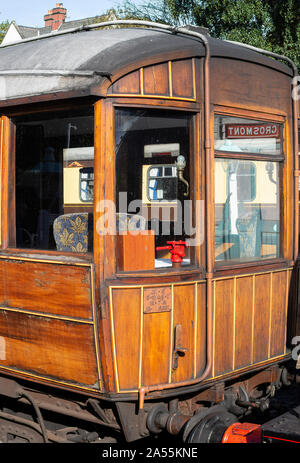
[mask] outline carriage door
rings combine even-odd
[[[199,263],[201,232],[200,218],[201,200],[195,201],[195,169],[197,165],[193,151],[193,115],[181,111],[177,111],[124,108],[115,110],[116,144],[116,237],[118,271],[130,275],[135,272],[137,282],[139,277],[149,276],[148,283],[127,288],[128,303],[124,303],[126,292],[123,285],[123,301],[114,307],[115,339],[118,352],[131,352],[132,361],[128,371],[128,363],[122,374],[122,365],[118,366],[120,389],[124,383],[129,387],[135,384],[143,385],[162,384],[184,380],[196,377],[203,367],[205,320],[205,287],[198,272],[193,280],[184,281],[183,275],[189,276]],[[118,320],[122,318],[122,311],[131,312],[126,318],[131,320],[126,327],[126,333],[117,331]],[[113,295],[117,299],[118,291],[114,288]]]

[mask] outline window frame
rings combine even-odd
[[[212,150],[214,159],[226,159],[252,161],[264,161],[277,162],[279,166],[278,172],[279,178],[279,208],[280,212],[279,216],[280,224],[279,256],[270,258],[263,258],[246,261],[233,260],[215,260],[215,198],[214,200],[213,223],[213,251],[214,266],[216,274],[224,275],[230,272],[234,269],[239,269],[256,267],[277,266],[287,262],[285,255],[284,237],[284,220],[287,206],[283,196],[284,166],[285,168],[287,160],[286,131],[286,115],[283,113],[274,114],[269,112],[261,112],[249,109],[228,107],[215,105],[211,114],[212,134]],[[214,134],[215,132],[215,117],[218,115],[245,119],[262,122],[272,122],[281,124],[281,154],[266,154],[235,152],[216,150]],[[215,172],[214,174],[214,185],[215,183]]]
[[[111,121],[113,128],[113,138],[112,151],[114,154],[113,173],[114,185],[114,194],[113,199],[116,204],[116,194],[117,190],[116,186],[115,131],[115,119],[116,109],[146,109],[151,111],[180,112],[188,113],[190,117],[189,131],[190,135],[189,145],[190,145],[190,198],[193,203],[193,217],[195,209],[194,205],[197,193],[200,189],[199,183],[203,185],[203,180],[197,178],[198,165],[203,162],[200,140],[202,129],[202,120],[200,110],[193,105],[186,106],[176,105],[176,102],[170,102],[158,100],[153,100],[152,105],[142,100],[133,102],[127,98],[112,98],[106,100],[107,105],[111,105]],[[204,277],[205,272],[204,265],[204,243],[194,247],[194,252],[193,263],[179,268],[168,267],[164,268],[155,268],[152,270],[143,270],[127,271],[119,270],[117,266],[117,248],[114,240],[115,273],[117,278],[140,277],[152,277],[156,275],[167,276],[200,274]],[[203,192],[200,196],[204,199]],[[191,187],[193,181],[193,187]]]
[[[35,258],[47,255],[50,261],[59,262],[63,256],[71,263],[91,263],[94,259],[94,243],[93,250],[86,253],[60,251],[53,249],[46,249],[24,248],[17,247],[16,242],[16,168],[16,119],[28,116],[48,115],[50,119],[54,113],[64,113],[68,111],[72,111],[77,112],[89,110],[94,119],[93,123],[94,131],[94,147],[95,145],[95,117],[94,98],[79,102],[73,101],[63,105],[59,102],[48,103],[44,105],[34,104],[20,110],[19,108],[12,108],[3,115],[8,119],[9,129],[9,139],[7,149],[7,153],[4,153],[4,162],[9,166],[6,176],[2,174],[3,176],[3,183],[7,184],[5,187],[6,199],[9,205],[5,210],[7,226],[2,232],[4,237],[0,253],[5,255]],[[93,209],[95,214],[95,202],[94,200]]]

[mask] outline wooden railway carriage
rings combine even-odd
[[[201,28],[174,29],[159,25],[153,28],[142,27],[76,30],[0,47],[1,168],[0,273],[0,441],[105,441],[102,436],[123,436],[130,442],[163,430],[192,442],[221,441],[226,427],[242,418],[248,407],[267,408],[267,399],[282,381],[287,381],[286,362],[291,359],[292,338],[297,334],[296,271],[298,236],[297,188],[294,177],[298,172],[296,156],[295,106],[290,95],[294,69],[247,47],[213,39]]]

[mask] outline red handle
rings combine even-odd
[[[169,241],[167,242],[168,246],[162,246],[156,247],[156,250],[170,250],[172,263],[177,265],[181,265],[182,261],[185,256],[185,247],[188,247],[188,243],[184,241],[180,240],[181,241]]]

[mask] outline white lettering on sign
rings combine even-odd
[[[264,124],[225,124],[225,130],[226,138],[279,138],[279,125],[271,123],[266,123]]]

